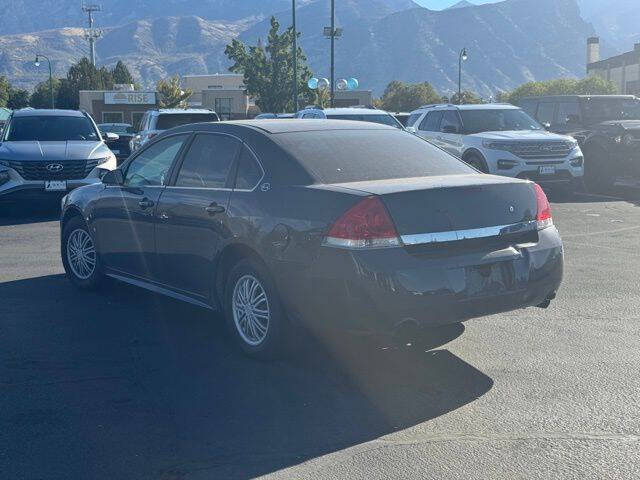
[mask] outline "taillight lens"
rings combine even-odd
[[[324,241],[325,245],[347,248],[375,248],[400,246],[400,241],[395,226],[387,210],[379,198],[375,197],[367,197],[345,212],[342,217],[337,220],[328,233]]]
[[[534,184],[534,188],[536,196],[537,206],[537,213],[536,218],[538,230],[541,230],[550,226],[553,225],[552,215],[551,211],[551,207],[546,195],[543,190],[538,184]]]

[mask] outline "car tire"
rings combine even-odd
[[[276,287],[266,267],[259,261],[249,258],[245,258],[236,263],[227,276],[224,294],[224,313],[228,329],[240,349],[248,356],[261,360],[270,360],[281,356],[284,352],[284,333],[287,321]]]
[[[612,170],[612,165],[608,164],[607,159],[609,155],[605,148],[596,145],[586,147],[584,154],[585,158],[584,177],[584,182],[588,191],[593,192],[608,192],[614,186],[615,180],[615,176]]]
[[[95,247],[94,241],[85,222],[81,217],[77,216],[70,219],[63,226],[61,250],[62,263],[68,278],[77,287],[84,290],[95,290],[100,286],[104,278],[101,268],[99,256]]]
[[[489,173],[488,167],[484,159],[479,155],[475,153],[472,153],[464,157],[464,161],[469,165],[475,168],[483,173]]]

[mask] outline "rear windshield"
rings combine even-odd
[[[346,114],[344,115],[327,115],[328,120],[329,119],[348,120],[369,122],[382,124],[392,126],[398,128],[402,128],[402,126],[392,115],[378,114]]]
[[[81,141],[90,140],[97,141],[98,137],[97,133],[91,122],[85,117],[59,116],[48,115],[44,116],[36,116],[14,117],[9,124],[6,134],[6,141]]]
[[[217,114],[213,113],[194,113],[190,114],[184,113],[178,114],[160,114],[157,121],[156,130],[167,130],[175,127],[193,123],[206,122],[215,122],[219,120]]]
[[[402,131],[386,130],[331,130],[327,131],[292,132],[274,135],[279,144],[289,153],[320,183],[336,183],[457,174],[475,173],[476,172],[461,161],[417,136]]]

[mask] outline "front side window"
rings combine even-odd
[[[549,103],[545,102],[539,104],[536,117],[538,121],[544,124],[549,124],[553,123],[555,114],[555,110],[556,104],[554,103]]]
[[[443,111],[430,111],[425,117],[419,126],[419,130],[424,131],[433,131],[431,132],[439,131],[439,127],[443,116]]]
[[[223,135],[207,134],[199,134],[195,138],[184,158],[175,186],[201,188],[225,188],[231,167],[241,145],[235,138]]]
[[[580,110],[578,102],[562,102],[558,104],[558,109],[556,117],[556,123],[559,125],[575,124],[580,122]]]
[[[635,99],[617,98],[596,97],[592,98],[587,98],[583,99],[584,111],[588,121],[595,123],[605,121],[626,120],[631,119],[636,120],[640,120],[640,100]]]
[[[168,180],[168,174],[172,164],[189,135],[184,134],[169,137],[161,140],[155,143],[144,150],[136,157],[132,161],[127,168],[124,181],[124,186],[160,186],[165,185]]]
[[[42,116],[23,116],[13,117],[7,129],[5,141],[98,141],[98,134],[90,120],[84,116],[70,116],[44,115]]]
[[[541,130],[543,128],[536,121],[523,111],[519,109],[478,109],[476,110],[461,110],[460,113],[465,134],[471,134],[495,131]]]

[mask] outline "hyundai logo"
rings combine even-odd
[[[60,172],[62,171],[64,167],[62,164],[57,163],[47,164],[46,168],[49,172],[56,173]]]

